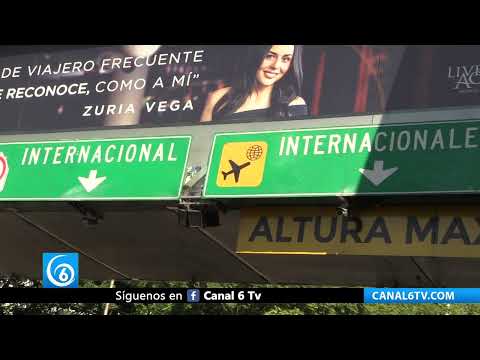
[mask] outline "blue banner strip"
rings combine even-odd
[[[468,304],[480,303],[480,288],[364,288],[364,303],[369,304],[406,303],[434,303],[436,304],[449,303],[453,304],[458,303],[470,303]]]

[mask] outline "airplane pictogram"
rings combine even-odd
[[[262,183],[264,170],[265,170],[266,157],[268,145],[265,141],[256,141],[228,142],[223,145],[216,177],[216,184],[220,187],[257,187]]]
[[[251,164],[250,162],[247,162],[241,165],[236,164],[234,161],[230,160],[228,160],[230,164],[232,170],[228,171],[229,172],[222,171],[222,174],[224,178],[225,181],[229,175],[233,174],[235,179],[235,183],[238,183],[241,170]]]

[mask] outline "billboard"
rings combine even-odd
[[[474,106],[479,103],[480,79],[480,66],[476,60],[480,51],[480,46],[455,45],[451,46],[323,45],[130,45],[122,46],[96,47],[65,51],[52,51],[51,46],[44,51],[0,58],[0,131],[40,131],[99,128],[117,126],[174,126],[204,124],[288,120],[380,113],[423,109]]]

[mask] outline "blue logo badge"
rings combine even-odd
[[[200,300],[200,290],[196,289],[188,289],[187,292],[187,302],[199,302]]]
[[[43,288],[78,288],[78,253],[43,253]]]

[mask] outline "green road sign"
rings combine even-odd
[[[480,158],[480,120],[348,127],[242,133],[217,134],[212,148],[204,193],[204,197],[271,197],[372,194],[453,193],[472,193],[480,191],[480,171],[478,165]]]
[[[0,143],[0,200],[99,200],[174,199],[179,198],[190,144],[191,137],[187,136],[136,138],[97,140],[59,141],[8,143]]]

